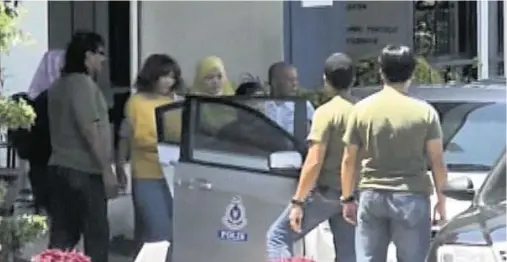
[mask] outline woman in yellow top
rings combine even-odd
[[[155,114],[155,107],[173,102],[176,98],[175,91],[181,83],[181,72],[178,63],[170,57],[164,54],[154,54],[147,59],[137,77],[136,84],[137,92],[131,96],[126,105],[126,118],[122,128],[120,144],[119,145],[118,170],[124,170],[127,152],[126,147],[130,148],[130,157],[132,181],[132,192],[136,222],[136,232],[141,234],[142,242],[172,241],[172,210],[173,200],[159,163],[157,149],[157,138]],[[174,130],[180,131],[180,121],[174,121]],[[140,225],[143,232],[138,232]]]

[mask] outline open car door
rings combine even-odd
[[[286,131],[262,113],[267,104],[274,102],[273,98],[254,98],[247,100],[229,97],[225,98],[189,96],[184,101],[160,107],[156,112],[159,141],[159,159],[164,168],[165,176],[169,183],[174,179],[174,226],[172,262],[207,262],[211,261],[232,262],[257,262],[266,260],[266,234],[269,227],[286,207],[294,192],[299,174],[299,170],[306,151],[304,136],[307,132],[306,109],[306,100],[294,98],[276,102],[290,103],[294,106],[295,130],[293,135]],[[181,135],[177,131],[181,122]]]

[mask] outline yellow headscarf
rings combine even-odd
[[[201,94],[203,95],[208,94],[206,87],[204,83],[204,79],[209,72],[215,69],[217,69],[221,71],[225,79],[224,83],[222,87],[221,95],[235,95],[235,89],[233,85],[227,78],[225,68],[222,59],[216,56],[208,56],[200,61],[197,66],[196,71],[195,80],[194,78],[194,83],[191,89],[191,93],[196,94]]]
[[[227,79],[224,65],[222,59],[216,56],[209,56],[200,61],[197,66],[194,84],[190,91],[191,94],[202,95],[211,95],[207,90],[207,88],[204,83],[204,79],[209,72],[215,69],[217,69],[221,71],[225,80],[219,95],[228,96],[232,96],[236,93],[232,83]],[[206,104],[202,106],[201,111],[202,116],[200,126],[201,132],[205,131],[209,135],[214,135],[225,125],[236,119],[236,114],[235,110],[225,107]]]

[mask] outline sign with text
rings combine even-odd
[[[388,44],[398,44],[405,45],[413,47],[413,1],[348,1],[346,8],[346,45],[347,53],[356,58],[364,58],[377,56],[383,47]]]
[[[302,0],[301,3],[303,8],[321,7],[332,6],[333,4],[333,0]]]

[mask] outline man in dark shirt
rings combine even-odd
[[[36,115],[35,123],[30,132],[29,138],[32,149],[28,159],[30,165],[29,176],[31,181],[32,189],[35,199],[35,209],[38,214],[40,208],[44,208],[49,212],[49,203],[50,191],[48,187],[48,163],[51,153],[51,149],[49,129],[49,124],[47,112],[47,90],[45,90],[36,97],[32,104]]]
[[[379,58],[382,79],[384,86],[382,90],[361,101],[355,105],[349,118],[343,139],[346,145],[342,162],[342,192],[343,216],[351,223],[356,224],[356,246],[357,262],[385,262],[388,246],[392,240],[397,249],[397,262],[424,262],[430,244],[431,222],[431,211],[429,195],[433,193],[433,187],[427,171],[426,157],[430,160],[434,183],[438,200],[436,210],[441,219],[445,219],[445,198],[441,192],[446,181],[447,173],[443,158],[442,131],[436,110],[426,102],[405,95],[415,68],[416,60],[411,50],[404,46],[386,46]],[[361,163],[360,177],[358,186],[360,193],[356,215],[356,205],[353,193],[356,183],[356,169],[355,165],[359,152],[364,153]]]

